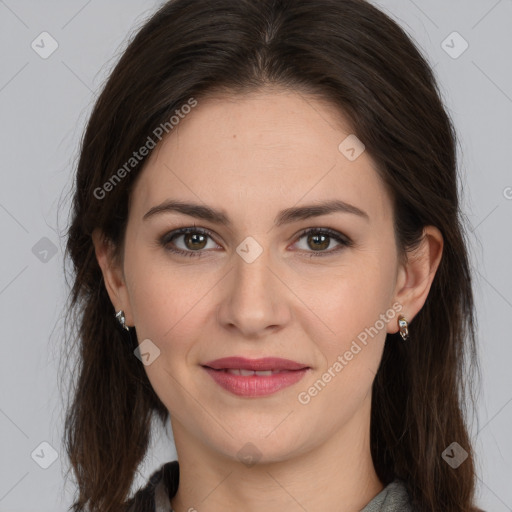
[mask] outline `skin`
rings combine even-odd
[[[371,459],[369,437],[370,427],[371,387],[381,359],[386,334],[398,332],[396,313],[345,366],[308,404],[299,403],[298,394],[309,389],[362,332],[398,303],[409,324],[423,306],[442,255],[443,240],[438,228],[426,226],[423,241],[403,265],[399,262],[393,228],[392,203],[367,151],[351,162],[337,148],[352,130],[332,105],[293,91],[269,89],[248,95],[204,98],[152,153],[132,192],[122,262],[117,265],[110,246],[96,229],[93,238],[97,255],[114,308],[125,312],[127,326],[135,326],[139,343],[149,338],[161,353],[145,370],[154,389],[169,411],[180,468],[180,485],[172,504],[175,512],[242,510],[249,511],[358,511],[383,489]],[[238,397],[219,387],[200,365],[209,360],[236,355],[252,358],[277,356],[307,364],[311,368],[300,382],[263,398]],[[280,210],[331,199],[341,199],[367,212],[369,219],[340,211],[275,227],[274,219]],[[168,212],[143,219],[145,212],[169,198],[192,202],[222,210],[232,221],[231,228],[179,213]],[[211,231],[211,236],[194,241],[180,235],[172,241],[177,249],[203,252],[199,258],[175,255],[158,243],[161,236],[176,229],[195,226]],[[344,246],[331,237],[321,246],[324,256],[308,257],[319,252],[315,243],[299,233],[306,228],[330,228],[352,239],[353,246]],[[249,264],[235,250],[247,236],[252,236],[264,251]],[[249,442],[257,447],[260,457],[255,465],[244,465],[236,454]]]

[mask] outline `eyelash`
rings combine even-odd
[[[327,251],[305,251],[311,253],[308,257],[322,257],[331,255],[340,252],[345,247],[351,247],[353,244],[352,240],[338,232],[329,228],[307,228],[298,235],[297,241],[310,234],[315,234],[326,235],[340,243],[342,247]],[[168,245],[172,240],[184,234],[192,233],[205,235],[211,238],[211,232],[201,228],[194,227],[189,227],[181,228],[165,234],[159,241],[160,245],[169,252],[188,257],[200,257],[205,250],[191,251],[186,251],[179,249],[172,248]]]

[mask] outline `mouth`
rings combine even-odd
[[[274,357],[269,357],[257,359],[249,359],[238,356],[218,359],[208,362],[202,365],[215,370],[233,370],[243,372],[254,372],[263,375],[271,375],[269,374],[260,372],[269,372],[276,373],[286,371],[301,370],[311,368],[306,364],[301,363],[292,360]],[[243,373],[240,375],[251,375],[254,373]]]
[[[239,357],[221,358],[201,365],[217,384],[222,388],[237,396],[250,397],[259,397],[269,395],[296,383],[304,377],[310,367],[299,362],[278,358],[265,358],[253,360]]]
[[[235,369],[231,368],[227,369],[226,368],[222,369],[215,369],[207,366],[205,367],[220,372],[224,372],[233,375],[246,376],[250,376],[254,375],[263,377],[286,372],[295,371],[300,371],[298,370],[253,370],[241,368],[239,369]]]

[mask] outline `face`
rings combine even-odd
[[[344,139],[353,132],[333,106],[292,91],[272,91],[228,98],[202,99],[151,155],[132,192],[124,249],[122,302],[128,325],[136,327],[138,340],[149,349],[151,363],[144,367],[152,386],[169,411],[174,433],[232,459],[252,442],[263,462],[285,460],[316,448],[347,430],[368,430],[372,382],[379,365],[387,332],[397,332],[398,305],[395,298],[400,274],[395,244],[391,201],[366,151],[358,156]],[[281,358],[298,363],[303,370],[282,372],[280,376],[240,376],[220,377],[204,367],[207,363],[225,357]],[[192,209],[157,208],[170,201],[188,203],[213,210],[217,215],[201,215]],[[327,212],[310,208],[337,201],[346,207]]]

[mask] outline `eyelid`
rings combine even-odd
[[[164,246],[170,242],[173,239],[188,233],[198,233],[210,237],[213,241],[219,245],[216,241],[212,231],[206,228],[199,227],[195,226],[188,226],[180,228],[175,229],[165,233],[164,235],[159,238],[160,243]],[[200,251],[186,251],[189,252],[198,252],[205,251],[204,249]]]
[[[307,234],[314,233],[326,234],[335,239],[340,239],[340,242],[344,243],[347,245],[352,245],[353,241],[349,237],[343,233],[334,229],[326,227],[309,227],[311,228],[306,228],[299,232],[296,236],[297,239],[303,238],[302,237]]]
[[[337,241],[340,247],[333,249],[322,251],[308,251],[298,250],[295,252],[302,252],[312,257],[319,256],[326,256],[337,253],[345,247],[351,247],[355,244],[348,236],[343,233],[328,227],[309,227],[302,230],[294,236],[294,244],[307,235],[311,233],[319,234],[323,234]],[[205,253],[211,252],[211,250],[203,249],[195,251],[190,250],[186,251],[181,249],[170,249],[168,246],[171,240],[191,232],[201,234],[210,238],[216,243],[215,237],[211,230],[194,225],[175,229],[164,234],[159,240],[159,244],[167,251],[181,255],[198,257]]]

